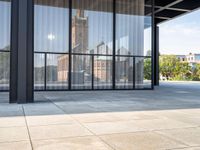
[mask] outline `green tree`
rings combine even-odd
[[[200,64],[196,64],[193,70],[193,74],[192,79],[194,81],[200,81]]]
[[[188,65],[190,64],[187,62],[179,62],[181,61],[177,62],[176,66],[175,67],[175,75],[174,80],[191,80],[192,74],[192,67]]]
[[[161,56],[160,57],[160,74],[165,77],[169,80],[190,80],[192,75],[192,68],[188,65],[190,64],[186,62],[182,62],[174,55],[163,55]]]
[[[174,78],[176,73],[175,74],[176,70],[176,67],[175,67],[177,64],[179,60],[175,57],[177,56],[171,55],[164,55],[160,56],[160,74],[168,79],[168,80]]]
[[[151,80],[151,58],[148,58],[144,60],[144,78],[147,80]]]

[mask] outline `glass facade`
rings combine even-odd
[[[103,89],[148,89],[152,88],[152,63],[151,59],[152,39],[152,25],[151,0],[92,0],[71,0],[71,4],[69,0],[34,0],[34,50],[35,54],[34,73],[34,84],[35,90],[80,90]]]
[[[1,19],[0,28],[0,90],[9,90],[10,69],[10,37],[11,19],[11,2],[8,0],[0,0],[0,21]]]
[[[35,89],[39,90],[43,90],[45,89],[44,84],[45,86],[45,80],[44,82],[45,76],[45,54],[39,53],[35,53],[34,56],[34,83]]]
[[[72,57],[72,66],[71,75],[72,83],[71,81],[72,87],[72,89],[92,89],[92,56],[88,55],[77,55],[73,54]]]
[[[68,71],[69,65],[68,61],[69,43],[69,4],[68,0],[54,0],[56,1],[48,0],[34,0],[34,46],[35,57],[34,59],[35,63],[34,70],[34,86],[35,90],[68,90]],[[40,76],[42,78],[36,78]]]

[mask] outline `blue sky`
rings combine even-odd
[[[200,10],[196,10],[198,11],[195,11],[186,15],[179,17],[167,22],[160,24],[160,53],[163,54],[187,54],[191,52],[194,53],[200,53]]]

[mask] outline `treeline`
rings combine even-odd
[[[161,79],[170,80],[181,80],[196,81],[200,81],[200,64],[195,64],[191,65],[187,62],[183,62],[178,59],[175,55],[161,55],[160,58],[160,77]]]

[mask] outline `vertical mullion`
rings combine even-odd
[[[155,4],[155,0],[152,0],[151,4],[152,6],[152,11],[151,9],[152,13],[152,17],[151,15],[152,19],[152,26],[151,24],[152,32],[152,39],[151,43],[152,41],[152,45],[151,60],[151,74],[152,72],[151,81],[151,89],[154,89],[154,58],[155,44],[155,36],[156,38],[155,33],[155,17],[154,10],[155,12],[154,8]]]
[[[135,80],[135,57],[133,57],[133,89],[135,89],[135,83],[136,85]]]
[[[72,44],[72,0],[69,0],[69,62],[68,66],[69,64],[68,79],[68,87],[70,91],[71,89],[71,67],[72,69],[71,65],[72,63],[71,62],[71,58]]]
[[[46,92],[47,88],[46,89],[47,85],[46,87],[47,79],[47,77],[46,79],[47,75],[47,53],[44,53],[45,57],[44,55],[44,89]]]
[[[94,55],[92,55],[92,90],[94,90]]]
[[[113,73],[112,75],[113,81],[113,89],[115,89],[115,59],[116,45],[116,0],[113,0],[113,71],[112,69]]]

